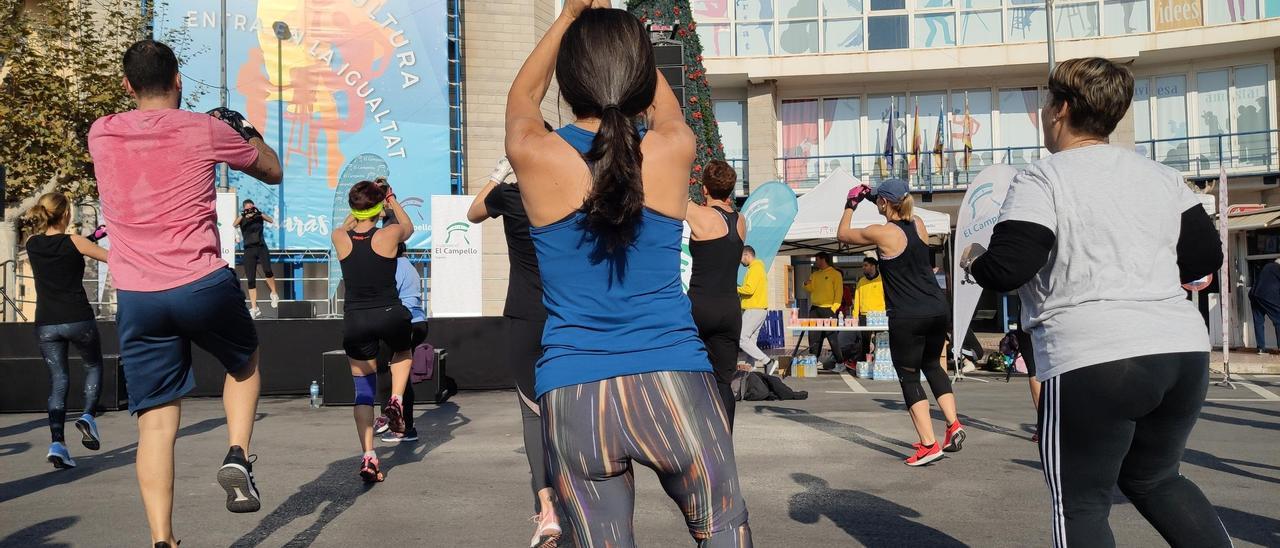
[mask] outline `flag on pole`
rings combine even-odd
[[[891,103],[889,107],[888,122],[888,126],[883,153],[883,157],[886,168],[886,175],[893,172],[894,164],[894,155],[896,131],[896,97],[891,97]]]
[[[933,161],[936,165],[937,171],[940,175],[945,173],[944,142],[944,130],[945,122],[943,105],[940,104],[934,147],[933,148]]]
[[[881,177],[883,178],[888,176],[888,168],[886,164],[884,155],[882,153],[882,145],[879,136],[879,130],[877,130],[877,137],[876,141],[877,151],[877,158],[876,163]]]
[[[919,156],[922,145],[922,136],[920,128],[919,106],[917,97],[914,107],[912,139],[910,154],[909,171],[913,172],[917,171],[919,164]]]
[[[970,168],[970,164],[973,146],[972,141],[971,118],[967,93],[966,91],[964,101],[964,113],[962,133],[963,137],[963,163],[965,171],[968,172]]]

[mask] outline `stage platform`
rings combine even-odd
[[[312,380],[321,381],[322,354],[342,349],[342,319],[259,319],[256,323],[260,342],[262,386],[262,395],[306,395]],[[504,320],[500,317],[436,318],[429,321],[428,341],[437,348],[448,350],[448,375],[456,381],[460,389],[504,389],[514,387],[508,367]],[[40,411],[45,409],[49,386],[48,377],[31,323],[0,323],[0,412]],[[197,386],[191,396],[220,396],[225,372],[212,356],[197,347],[192,350]],[[115,321],[99,321],[104,356],[116,356],[120,352]],[[120,378],[118,388],[103,386],[104,405],[111,410],[123,406],[112,398],[124,396],[123,375],[117,371],[104,374],[104,380]],[[80,406],[76,394],[79,390],[79,358],[72,349],[70,407]],[[107,367],[122,366],[119,360],[107,359]]]

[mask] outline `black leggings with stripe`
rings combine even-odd
[[[732,440],[713,374],[707,373],[661,371],[619,377],[556,389],[542,395],[541,405],[550,479],[564,511],[566,531],[582,547],[633,547],[634,463],[655,470],[667,494],[676,502],[685,517],[687,528],[700,548],[752,547],[746,504],[740,493]]]
[[[1214,509],[1197,486],[1179,473],[1179,463],[1207,392],[1209,355],[1205,353],[1179,353],[1143,356],[1083,367],[1049,379],[1044,382],[1040,412],[1041,456],[1052,501],[1052,534],[1055,547],[1111,547],[1116,545],[1108,522],[1113,486],[1117,486],[1172,547],[1230,547],[1229,538]]]

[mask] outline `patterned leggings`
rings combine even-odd
[[[557,493],[567,519],[566,531],[582,547],[633,547],[634,461],[655,471],[668,495],[677,503],[684,514],[689,531],[700,548],[752,547],[746,505],[740,493],[732,442],[725,413],[717,394],[715,379],[710,373],[670,372],[665,371],[624,376],[556,389],[542,396],[541,403],[550,482]]]

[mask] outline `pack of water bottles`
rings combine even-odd
[[[875,349],[873,363],[870,368],[870,378],[876,380],[897,380],[896,371],[893,366],[892,356],[890,351],[889,336],[887,332],[877,332],[874,336]],[[868,323],[870,324],[872,320],[871,315],[868,315]],[[877,316],[883,316],[883,313],[878,313]]]
[[[886,313],[882,311],[875,311],[866,313],[867,321],[867,326],[874,327],[888,327],[888,318]]]
[[[820,365],[817,357],[810,355],[796,357],[792,363],[791,376],[798,378],[817,378],[818,372]]]

